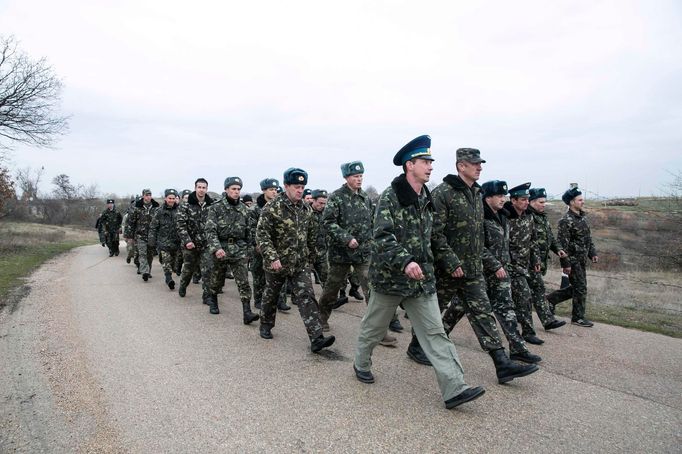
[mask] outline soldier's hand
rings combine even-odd
[[[594,256],[593,258],[592,256],[592,263],[598,263],[599,259],[599,257],[598,256]]]
[[[216,258],[220,259],[224,258],[226,254],[224,250],[222,249],[220,249],[215,252],[215,254]]]
[[[558,254],[559,258],[564,258],[568,257],[568,254],[563,250],[559,250]]]
[[[355,249],[359,247],[359,244],[356,239],[355,240],[354,238],[350,240],[348,244],[348,247],[352,249]]]
[[[456,278],[460,278],[464,277],[464,273],[461,267],[459,267],[452,273],[452,277]]]
[[[541,271],[541,266],[540,264],[536,264],[535,266],[534,264],[534,270],[537,274],[538,273]]]
[[[270,264],[271,268],[275,271],[278,271],[282,269],[282,265],[280,261],[281,260],[276,260]]]
[[[195,246],[193,242],[189,242],[185,245],[186,249],[190,250],[195,248]]]
[[[502,267],[496,271],[495,274],[496,277],[501,280],[507,278],[507,274],[505,269]]]
[[[422,280],[424,277],[421,267],[415,262],[410,262],[404,269],[405,274],[411,279],[418,280]]]
[[[564,267],[566,268],[562,268],[562,272],[567,275],[570,275],[571,271],[571,267]]]

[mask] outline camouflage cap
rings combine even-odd
[[[261,190],[264,190],[270,188],[275,188],[279,187],[279,183],[277,179],[271,178],[267,178],[260,181],[260,186]]]
[[[316,189],[312,191],[312,197],[315,199],[322,197],[322,198],[326,198],[328,197],[328,193],[326,190],[322,189]]]
[[[514,187],[510,189],[509,190],[509,195],[512,197],[518,197],[520,198],[529,197],[529,189],[532,183],[528,182]]]
[[[359,174],[363,174],[365,170],[362,161],[353,161],[347,163],[341,164],[340,168],[342,173],[343,179],[350,176]]]
[[[237,185],[241,188],[243,187],[243,183],[241,179],[238,177],[234,176],[232,177],[227,177],[224,181],[224,188],[226,189],[230,187],[230,186]]]
[[[169,188],[171,189],[166,189],[164,192],[164,197],[168,197],[169,195],[173,195],[177,197],[178,195],[177,191],[175,189]]]
[[[547,194],[545,188],[531,188],[529,191],[529,200],[533,200],[541,198],[547,198]]]
[[[484,198],[497,195],[507,195],[508,193],[507,182],[500,180],[492,180],[486,182],[481,185],[481,191]]]
[[[295,184],[307,185],[308,176],[307,172],[302,169],[298,168],[293,168],[293,167],[286,170],[283,175],[283,183],[288,185]]]
[[[147,188],[142,190],[142,194],[143,196],[148,194],[151,195],[152,193],[150,189]]]
[[[562,195],[562,201],[567,205],[569,205],[571,200],[572,200],[580,195],[582,195],[582,193],[577,187],[573,187],[568,190]]]
[[[456,152],[456,162],[465,161],[472,163],[485,163],[485,160],[481,159],[480,154],[480,150],[473,148],[459,148]]]
[[[419,158],[433,161],[434,159],[431,154],[430,148],[431,146],[431,138],[427,135],[422,135],[412,140],[401,148],[396,154],[393,159],[394,165],[401,166],[411,159]]]

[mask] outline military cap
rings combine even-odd
[[[307,172],[302,169],[298,168],[293,168],[293,167],[286,170],[283,175],[283,184],[301,184],[303,185],[307,184],[308,175]]]
[[[508,189],[506,181],[496,180],[484,182],[481,186],[481,191],[484,198],[497,195],[508,195]]]
[[[304,189],[303,193],[303,197],[305,197],[309,195],[312,195],[312,190],[307,188],[305,189]]]
[[[315,200],[316,199],[321,197],[326,198],[328,197],[328,193],[326,190],[322,189],[316,189],[312,191],[312,196]]]
[[[562,201],[567,205],[569,205],[571,200],[580,195],[582,195],[582,192],[576,187],[575,187],[568,189],[562,196]]]
[[[169,188],[171,189],[166,189],[164,192],[164,197],[168,197],[169,195],[173,195],[177,197],[178,195],[177,191],[175,189]]]
[[[281,186],[277,186],[277,193],[280,194],[284,192],[283,188]]]
[[[412,159],[417,158],[429,160],[434,160],[430,152],[431,142],[431,137],[425,134],[414,139],[401,148],[394,157],[393,162],[395,166],[401,166],[406,162]]]
[[[243,187],[243,183],[241,179],[238,177],[235,176],[231,177],[227,177],[224,182],[224,188],[226,189],[234,185],[238,185],[240,188]]]
[[[243,196],[242,199],[243,202],[252,202],[253,200],[252,196],[249,194],[247,194]]]
[[[465,161],[472,163],[486,163],[486,160],[481,159],[480,154],[480,150],[473,148],[459,148],[456,152],[456,162]]]
[[[187,195],[191,194],[192,191],[188,189],[186,189],[182,191],[181,195],[183,198],[186,194]]]
[[[512,197],[529,197],[529,189],[532,183],[528,182],[514,187],[510,189],[509,190],[509,195]]]
[[[273,178],[267,178],[260,181],[260,186],[261,190],[264,190],[270,188],[278,188],[279,186],[279,181]]]
[[[361,161],[354,161],[342,164],[341,163],[340,169],[344,178],[354,175],[359,174],[364,174],[364,167]]]
[[[147,188],[142,190],[142,194],[143,196],[148,194],[151,195],[152,193],[150,189]]]
[[[112,199],[107,199],[106,202],[108,204],[112,204],[116,202]]]
[[[529,191],[529,200],[534,200],[540,198],[547,198],[547,194],[545,188],[531,188]]]

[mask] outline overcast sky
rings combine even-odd
[[[682,1],[473,2],[469,1],[237,1],[72,1],[0,0],[0,34],[15,36],[23,50],[35,58],[45,56],[64,82],[62,112],[71,115],[70,131],[52,150],[15,147],[12,166],[46,167],[42,192],[50,191],[49,179],[63,172],[82,185],[97,183],[102,193],[131,194],[150,186],[156,196],[166,187],[190,188],[197,176],[208,178],[210,190],[221,191],[225,176],[242,176],[247,192],[259,190],[258,182],[267,176],[281,179],[283,170],[293,165],[309,171],[309,187],[333,189],[342,184],[339,163],[361,159],[366,166],[365,183],[382,190],[400,170],[391,163],[394,153],[414,136],[430,134],[435,161],[432,182],[454,171],[455,150],[460,147],[478,147],[487,161],[480,180],[505,179],[511,186],[529,181],[558,196],[570,182],[577,182],[592,196],[656,195],[682,165]]]

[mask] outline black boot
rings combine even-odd
[[[339,295],[336,302],[332,305],[332,309],[337,309],[342,306],[348,302],[348,297],[346,296],[345,289],[341,289],[339,292]]]
[[[261,308],[261,299],[255,299],[254,302],[254,306],[255,308],[260,310]]]
[[[257,320],[260,318],[259,315],[255,314],[251,311],[250,305],[250,301],[244,301],[243,303],[242,301],[243,311],[243,322],[246,326]]]
[[[391,331],[399,333],[403,331],[404,329],[400,322],[398,318],[392,320],[389,325],[389,328]]]
[[[218,306],[217,297],[216,295],[212,295],[208,297],[209,312],[212,314],[219,314],[219,310]]]
[[[166,273],[165,274],[165,282],[171,291],[172,290],[175,288],[175,283],[172,278],[172,273],[170,272]]]
[[[148,273],[143,273],[142,275],[142,279],[146,282],[147,282],[150,276],[150,274]]]
[[[414,334],[410,343],[407,350],[407,355],[413,360],[418,363],[423,365],[432,366],[432,364],[422,349],[416,336]]]
[[[321,335],[316,338],[311,340],[311,352],[316,353],[327,347],[331,346],[335,340],[335,336],[325,336]]]
[[[518,361],[530,364],[534,364],[542,361],[542,358],[538,355],[533,354],[528,351],[522,351],[524,352],[514,353],[510,354],[510,360]]]
[[[361,301],[365,299],[364,298],[362,294],[360,294],[358,290],[360,288],[357,286],[351,285],[351,288],[348,294],[357,300]]]
[[[282,291],[279,296],[277,304],[277,309],[282,312],[285,312],[291,310],[291,307],[286,304],[286,297],[284,291],[283,292],[283,288]]]
[[[264,339],[273,339],[273,336],[271,332],[272,326],[268,324],[265,324],[261,323],[259,330],[260,337]]]
[[[502,384],[510,381],[514,379],[529,375],[539,370],[538,366],[534,364],[522,364],[509,360],[503,348],[502,348],[488,352],[490,355],[495,365],[498,383]]]

